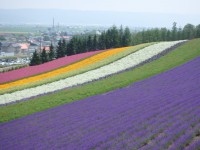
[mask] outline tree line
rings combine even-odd
[[[59,40],[59,41],[56,47],[55,47],[51,44],[49,53],[47,53],[44,48],[41,53],[39,53],[35,51],[31,60],[30,66],[31,65],[37,65],[43,63],[66,56],[92,51],[99,50],[128,46],[151,42],[168,41],[182,40],[187,39],[200,38],[200,25],[195,26],[191,24],[186,24],[183,28],[179,27],[178,29],[176,21],[175,23],[174,21],[172,28],[171,29],[163,28],[156,28],[148,29],[134,33],[131,33],[130,29],[127,27],[123,28],[123,25],[118,28],[115,26],[113,26],[106,31],[102,32],[100,35],[96,34],[82,35],[73,36],[71,40],[67,42],[63,39]]]
[[[59,40],[59,41],[56,48],[54,49],[53,45],[51,44],[49,53],[46,53],[45,49],[44,48],[40,54],[36,50],[33,54],[30,64],[31,66],[40,64],[56,59],[66,56],[92,51],[99,50],[114,48],[127,46],[131,45],[132,36],[129,28],[125,26],[125,30],[122,25],[119,29],[115,26],[114,26],[103,32],[99,35],[98,34],[90,35],[85,35],[73,36],[71,40],[67,43],[64,39]]]
[[[171,29],[163,28],[156,28],[144,30],[136,33],[133,33],[132,40],[132,45],[136,45],[138,44],[152,42],[165,41],[169,41],[182,40],[187,39],[200,38],[200,25],[195,26],[191,24],[186,24],[183,28],[179,27],[177,27],[177,23],[175,21]]]
[[[45,63],[49,61],[51,61],[55,59],[56,54],[54,48],[54,47],[51,43],[50,49],[48,53],[46,51],[44,47],[41,53],[40,53],[36,51],[34,52],[32,58],[30,62],[30,66],[33,66]]]
[[[124,30],[122,25],[119,29],[115,26],[114,26],[112,27],[106,31],[102,32],[101,35],[93,34],[95,35],[88,35],[78,36],[74,36],[71,40],[67,45],[66,53],[67,55],[71,55],[80,53],[92,51],[96,50],[100,50],[114,48],[122,47],[131,45],[132,36],[129,28],[127,26]]]

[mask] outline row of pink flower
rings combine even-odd
[[[98,50],[100,51],[96,51],[79,54],[76,55],[68,56],[58,59],[39,65],[35,66],[31,66],[23,68],[16,70],[11,71],[3,73],[0,73],[0,83],[3,83],[12,81],[20,79],[31,76],[42,73],[50,71],[56,69],[60,67],[65,66],[80,60],[96,54],[102,52],[102,50]]]

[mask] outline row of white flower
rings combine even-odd
[[[96,80],[107,76],[133,67],[155,56],[169,48],[183,41],[176,41],[172,42],[163,42],[152,45],[142,49],[123,58],[119,60],[107,65],[94,70],[89,71],[75,76],[64,79],[54,82],[36,87],[22,90],[11,93],[0,95],[0,104],[5,104],[18,101],[36,96],[41,95],[59,90],[70,87],[82,84]]]

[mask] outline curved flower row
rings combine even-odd
[[[173,42],[163,42],[149,46],[140,50],[121,59],[110,64],[91,71],[71,77],[44,85],[19,91],[13,93],[1,95],[0,98],[0,104],[4,104],[21,100],[48,93],[52,92],[66,88],[82,84],[108,76],[115,73],[120,72],[129,68],[131,68],[138,65],[143,62],[161,53],[167,49],[183,41],[177,41]]]
[[[68,56],[54,60],[50,62],[45,63],[40,65],[35,66],[31,66],[15,70],[3,73],[0,73],[0,83],[10,82],[11,81],[18,80],[23,78],[28,77],[42,73],[56,69],[60,67],[62,67],[70,64],[90,56],[97,54],[104,51],[100,50],[98,51],[88,52],[80,54],[72,55],[73,56]]]
[[[28,84],[45,79],[53,77],[69,72],[76,70],[80,68],[82,68],[95,63],[104,59],[108,57],[121,52],[127,49],[129,47],[125,47],[121,48],[118,48],[106,51],[98,54],[89,58],[76,63],[70,65],[53,71],[39,75],[19,80],[13,82],[7,83],[0,85],[0,90],[1,90],[14,87],[17,86]]]

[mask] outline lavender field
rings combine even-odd
[[[98,150],[103,149],[124,149],[159,150],[163,149],[178,150],[186,149],[187,150],[196,150],[200,149],[200,57],[183,65],[166,72],[115,91],[95,96],[79,101],[57,107],[22,118],[5,123],[0,124],[0,149],[62,149],[77,150],[81,149],[85,150],[92,149]]]

